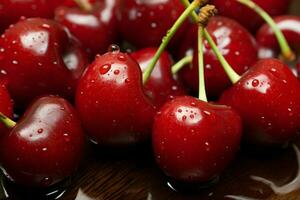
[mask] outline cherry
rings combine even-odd
[[[72,99],[76,88],[77,82],[87,64],[87,59],[85,54],[73,38],[63,26],[52,20],[36,18],[22,20],[12,27],[6,30],[0,39],[0,72],[8,79],[8,88],[12,97],[16,102],[17,106],[22,108],[37,96],[47,94],[58,94],[69,99]]]
[[[118,146],[128,146],[145,140],[150,137],[152,123],[155,109],[143,91],[141,70],[138,64],[127,54],[121,53],[118,47],[113,45],[108,53],[97,57],[95,61],[89,66],[79,82],[76,97],[76,105],[87,133],[93,142],[101,145]]]
[[[207,103],[205,89],[203,55],[203,27],[199,25],[198,32],[199,73],[200,86],[199,91],[199,99],[187,96],[183,97],[177,97],[164,105],[157,114],[154,120],[152,140],[155,157],[158,164],[166,175],[177,181],[189,183],[210,181],[219,175],[234,157],[239,147],[241,135],[241,120],[238,114],[229,107]],[[215,7],[206,6],[201,9],[201,12],[206,13]]]
[[[6,84],[2,81],[0,79],[0,112],[4,114],[9,117],[12,117],[13,115],[13,104],[9,94],[6,88]],[[1,123],[0,128],[0,139],[7,130]]]
[[[179,0],[163,0],[165,1],[157,0],[127,0],[123,1],[120,7],[118,16],[119,26],[120,32],[122,37],[129,42],[138,47],[154,47],[159,45],[163,37],[167,31],[180,15],[184,9]],[[183,26],[177,33],[174,41],[176,41],[182,34],[184,30]]]
[[[144,87],[145,93],[149,96],[156,107],[161,107],[167,100],[176,96],[180,96],[186,94],[186,92],[180,83],[173,76],[171,71],[173,62],[170,54],[165,51],[161,55],[149,79],[146,83]],[[142,71],[145,71],[157,51],[157,48],[145,48],[138,51],[132,53],[131,56],[138,62],[140,66]]]
[[[297,136],[300,126],[300,83],[285,64],[278,60],[274,59],[266,59],[260,61],[245,73],[236,84],[224,92],[220,100],[221,103],[231,106],[239,112],[243,120],[244,130],[245,136],[250,142],[261,145],[277,145],[282,144]]]
[[[267,24],[264,24],[258,31],[256,35],[256,39],[259,45],[261,46],[260,51],[260,56],[264,58],[277,57],[280,52],[280,47],[275,34],[271,27]],[[274,18],[274,20],[280,30],[281,30],[285,37],[287,41],[294,49],[298,49],[299,48],[300,38],[300,31],[296,28],[300,26],[300,17],[296,16],[287,15],[285,16],[279,16]],[[268,52],[272,52],[274,53],[264,54],[266,48],[270,51]]]
[[[228,61],[239,74],[243,73],[257,61],[257,51],[254,39],[249,32],[235,21],[224,17],[212,17],[207,26],[207,30],[213,37],[222,53]],[[205,76],[208,96],[213,97],[219,97],[223,90],[230,86],[230,81],[210,46],[205,42],[204,58],[205,66]],[[194,59],[192,67],[185,67],[178,73],[183,82],[195,91],[198,91],[198,63],[197,52],[194,52]],[[192,48],[195,47],[196,29],[193,25],[189,32],[183,40],[179,52],[181,58],[185,54],[191,54]]]
[[[152,137],[155,156],[158,164],[167,175],[179,181],[188,182],[203,182],[210,181],[217,176],[233,159],[235,154],[239,148],[241,133],[241,120],[238,114],[229,107],[225,106],[209,104],[192,97],[176,97],[174,100],[170,101],[163,106],[155,118]]]
[[[84,141],[84,135],[77,114],[71,104],[61,98],[54,96],[46,96],[38,99],[30,106],[18,123],[12,126],[10,133],[5,134],[1,137],[0,144],[0,161],[5,175],[12,181],[20,185],[28,187],[46,187],[51,186],[61,181],[69,176],[76,170],[83,155]],[[2,119],[5,124],[9,119]]]
[[[212,0],[211,3],[215,5],[219,11],[219,14],[225,16],[232,18],[236,20],[253,32],[257,30],[262,23],[263,25],[263,20],[253,11],[245,6],[240,4],[237,0]],[[271,15],[274,16],[285,14],[287,12],[290,2],[290,0],[253,0],[253,2],[255,2],[259,5]]]
[[[22,16],[27,17],[33,17],[52,18],[54,14],[54,9],[62,3],[61,0],[27,0],[23,1],[9,0],[1,0],[0,7],[0,18],[2,19],[0,23],[0,33],[2,33],[8,26],[17,22]]]
[[[78,8],[61,7],[56,9],[55,13],[55,17],[57,21],[64,25],[70,30],[73,35],[77,37],[87,52],[93,55],[105,53],[109,45],[117,41],[117,21],[115,13],[116,7],[119,6],[119,0],[102,0],[93,5],[92,10],[85,10]]]

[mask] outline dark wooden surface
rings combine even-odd
[[[261,151],[255,152],[246,148],[242,150],[236,160],[222,175],[217,183],[208,188],[204,189],[191,188],[183,190],[181,186],[177,186],[177,190],[181,188],[182,192],[176,192],[168,186],[168,181],[155,164],[151,151],[151,147],[148,143],[142,147],[126,152],[122,151],[113,153],[106,149],[99,149],[88,147],[86,159],[79,171],[71,180],[67,180],[65,184],[58,186],[59,190],[56,194],[51,196],[51,192],[56,190],[47,191],[48,195],[33,197],[32,193],[9,185],[6,181],[1,184],[5,186],[8,199],[55,199],[59,194],[63,195],[58,199],[69,200],[113,200],[117,199],[142,200],[212,200],[231,199],[225,197],[228,195],[235,195],[236,199],[247,200],[257,199],[270,200],[300,200],[300,184],[295,179],[294,190],[286,194],[276,194],[269,186],[251,179],[252,175],[263,177],[273,182],[279,186],[285,185],[291,182],[297,175],[299,168],[296,155],[294,149],[291,147],[279,152],[267,153],[265,156]],[[295,0],[294,4],[291,9],[293,13],[300,12],[300,0]],[[300,139],[296,144],[300,147]]]

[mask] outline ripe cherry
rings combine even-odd
[[[239,74],[243,73],[257,61],[257,52],[255,40],[248,31],[235,21],[224,17],[212,17],[207,26],[207,30],[213,37],[219,48],[224,56],[232,66]],[[231,85],[230,81],[210,46],[205,42],[204,56],[205,68],[205,76],[207,89],[209,97],[219,97],[222,92]],[[195,50],[194,55],[194,59],[192,67],[184,67],[178,74],[185,84],[192,88],[193,92],[198,90],[198,62],[197,53]],[[196,30],[195,26],[191,26],[191,30],[182,42],[179,52],[180,56],[181,57],[192,52],[195,46]]]
[[[0,7],[0,18],[2,19],[0,23],[0,33],[2,33],[8,26],[17,22],[20,18],[21,17],[33,17],[52,18],[54,15],[54,9],[61,4],[62,4],[62,0],[28,0],[24,1],[6,0],[1,0]]]
[[[101,54],[105,53],[109,45],[113,43],[117,42],[117,28],[116,9],[119,5],[119,0],[103,0],[101,1],[97,1],[90,10],[85,10],[81,8],[75,7],[61,7],[56,9],[55,15],[55,19],[68,28],[72,34],[78,38],[81,43],[88,53],[89,53],[93,56],[97,54]]]
[[[163,37],[167,31],[180,15],[184,11],[184,7],[182,5],[179,0],[163,0],[165,1],[157,0],[127,0],[123,1],[120,7],[118,17],[119,25],[119,29],[122,37],[129,42],[138,47],[154,47],[159,45]],[[176,41],[176,37],[179,38],[184,30],[184,27],[177,32],[174,41]]]
[[[268,24],[264,24],[258,31],[256,35],[256,39],[261,48],[260,49],[260,56],[264,58],[277,57],[279,57],[278,56],[280,52],[280,47],[277,39],[275,34],[273,30]],[[280,30],[281,30],[287,41],[292,47],[293,49],[297,49],[299,48],[300,38],[300,31],[296,28],[300,26],[300,17],[296,16],[287,15],[285,16],[279,16],[274,18],[274,20]],[[264,54],[265,50],[265,49],[269,49],[269,52],[273,52],[274,53]]]
[[[101,56],[96,57],[96,59],[87,69],[79,83],[76,96],[76,105],[87,133],[92,141],[101,145],[118,146],[128,146],[145,140],[150,137],[152,123],[155,110],[148,98],[143,91],[141,70],[138,64],[129,55],[119,52],[118,46],[112,46],[109,52]]]
[[[12,181],[20,185],[28,187],[46,187],[51,186],[63,180],[71,175],[76,170],[83,155],[84,141],[84,134],[81,127],[79,119],[73,107],[65,100],[61,98],[53,96],[46,96],[38,99],[30,106],[18,123],[14,125],[10,125],[12,129],[9,133],[2,135],[0,141],[0,161],[4,174]],[[8,119],[2,119],[5,123]]]
[[[173,63],[171,56],[168,52],[161,53],[161,55],[149,79],[146,83],[144,87],[145,93],[149,96],[156,107],[160,107],[168,100],[176,96],[180,96],[186,94],[186,92],[180,83],[176,80],[171,71]],[[157,50],[156,48],[146,48],[132,53],[131,55],[139,64],[143,73],[147,68],[155,54]]]
[[[226,91],[225,91],[220,100],[221,103],[232,106],[241,116],[243,120],[244,130],[245,136],[250,142],[261,145],[278,145],[283,144],[297,136],[300,128],[300,83],[285,64],[278,60],[274,59],[266,59],[260,61],[243,75],[237,83]]]
[[[0,39],[0,72],[9,81],[7,86],[12,97],[15,101],[17,106],[24,108],[31,101],[39,95],[50,94],[58,94],[69,99],[72,99],[79,79],[87,63],[87,59],[85,54],[81,48],[64,27],[55,21],[51,20],[36,18],[22,20],[12,27],[6,30]]]
[[[259,15],[258,15],[253,11],[245,6],[240,4],[237,0],[213,0],[210,2],[216,6],[218,10],[220,15],[226,16],[232,18],[236,20],[253,32],[257,30],[262,23],[263,25],[263,21]],[[290,0],[254,0],[252,1],[256,3],[272,16],[275,16],[285,14],[289,8]]]

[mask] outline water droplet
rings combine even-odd
[[[46,152],[48,150],[45,146],[43,149],[42,147],[42,151]]]
[[[111,65],[109,64],[105,64],[101,66],[99,72],[100,70],[100,74],[105,74],[111,69]]]
[[[68,133],[65,133],[64,135],[63,133],[64,139],[66,142],[70,142],[70,138]]]
[[[13,59],[12,64],[17,65],[18,63],[18,61],[14,60]]]
[[[208,111],[204,111],[204,114],[208,116],[212,115],[210,114],[212,113]]]
[[[42,66],[43,64],[39,62],[38,65],[38,66]]]
[[[42,24],[42,27],[48,29],[50,28],[50,25],[48,24]]]
[[[0,52],[4,52],[6,50],[4,48],[0,48]]]
[[[7,72],[5,70],[1,70],[0,73],[4,75],[7,75]]]
[[[191,106],[195,106],[196,104],[197,103],[193,102],[192,101]]]
[[[174,91],[177,91],[178,89],[178,87],[174,85],[174,87],[173,85],[171,89]]]
[[[115,53],[119,53],[120,51],[120,47],[118,45],[114,44],[113,44],[109,46],[108,51],[108,52]]]
[[[43,133],[44,130],[41,128],[36,131],[40,134]]]
[[[207,142],[205,142],[205,149],[206,151],[210,151],[210,144]]]
[[[125,55],[119,55],[118,58],[118,60],[122,61],[126,61],[126,59]]]
[[[259,84],[259,80],[255,79],[252,81],[252,86],[255,87],[257,87]]]
[[[154,28],[152,29],[157,28],[157,23],[153,22],[151,24],[151,28]]]
[[[13,39],[12,44],[16,44],[17,42],[18,41],[14,40]]]
[[[120,72],[120,70],[115,70],[114,73],[116,75],[118,75]]]
[[[125,83],[129,83],[130,81],[130,79],[126,78],[125,81]]]

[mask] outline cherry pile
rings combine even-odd
[[[120,149],[134,147],[143,142],[152,142],[153,153],[158,165],[169,178],[184,184],[205,183],[215,180],[234,159],[241,146],[241,141],[248,143],[253,147],[282,148],[298,136],[300,129],[300,83],[297,77],[300,71],[300,66],[296,57],[300,42],[300,32],[296,27],[300,25],[300,17],[285,15],[290,1],[274,0],[229,0],[223,1],[189,0],[167,0],[163,1],[149,0],[68,0],[62,1],[46,0],[19,1],[3,0],[0,4],[0,163],[4,175],[14,184],[34,188],[47,188],[63,181],[77,171],[85,154],[84,147],[92,143],[98,146]],[[216,17],[216,7],[220,12]]]

